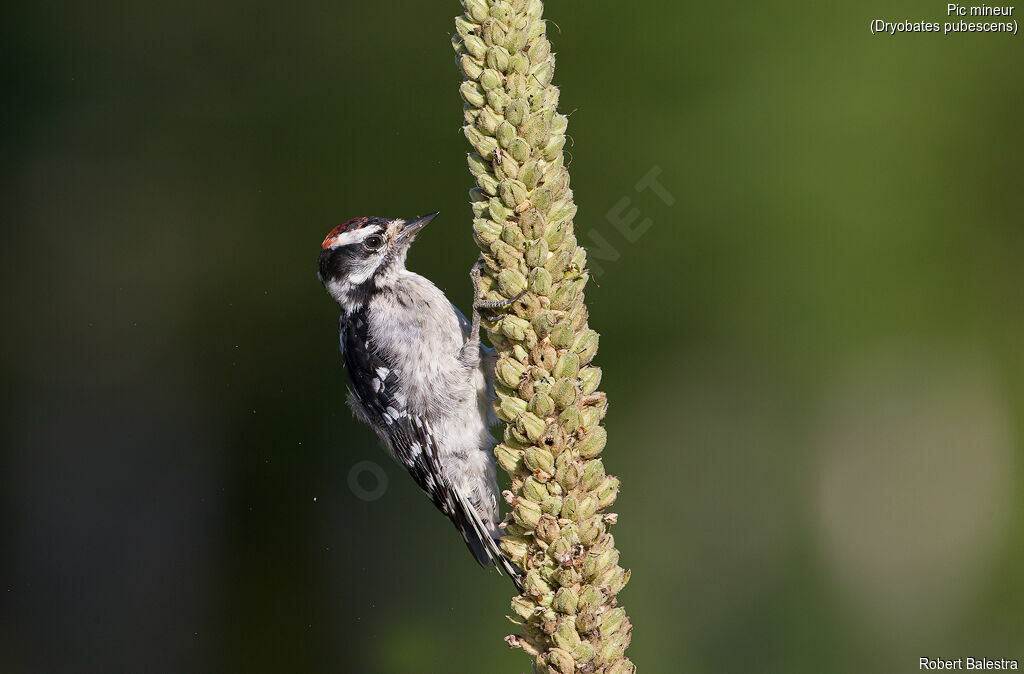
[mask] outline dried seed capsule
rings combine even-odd
[[[501,122],[496,127],[495,136],[501,148],[509,148],[511,144],[516,137],[516,131],[514,126],[506,120]]]
[[[502,240],[508,244],[518,249],[522,247],[525,243],[525,238],[520,227],[514,221],[507,221],[502,232]]]
[[[575,403],[577,396],[577,392],[572,380],[568,379],[559,379],[552,388],[550,395],[556,407],[560,410],[565,409]]]
[[[503,78],[501,74],[492,68],[489,68],[484,70],[479,79],[479,84],[483,91],[488,91],[502,86]]]
[[[579,356],[571,351],[568,351],[561,354],[555,367],[552,371],[552,375],[557,378],[575,379],[579,371]]]
[[[474,234],[478,244],[482,247],[487,247],[497,239],[501,232],[501,228],[495,223],[489,220],[481,218],[475,218],[473,224]]]
[[[559,625],[552,637],[552,639],[557,646],[568,650],[572,650],[581,644],[581,639],[575,628],[574,623],[570,620],[563,620]]]
[[[585,458],[594,458],[600,455],[607,443],[607,432],[603,427],[597,426],[579,443],[578,448],[580,455]]]
[[[545,424],[538,416],[528,412],[524,412],[518,419],[518,424],[522,431],[531,442],[538,442],[542,439],[545,429]],[[546,468],[545,472],[550,474],[553,469],[553,456],[550,463],[550,468]],[[552,456],[547,452],[543,452],[549,457]]]
[[[522,137],[515,137],[510,142],[508,146],[508,150],[517,161],[524,162],[529,159],[531,150],[529,145]]]
[[[524,100],[520,98],[515,98],[508,106],[505,113],[507,121],[517,126],[521,125],[529,112],[529,104]]]
[[[471,80],[477,80],[482,73],[483,67],[477,59],[467,53],[462,55],[459,62],[461,70],[466,77]]]
[[[460,93],[464,101],[469,105],[476,107],[480,107],[484,105],[485,101],[483,93],[480,88],[475,82],[467,81],[460,86]]]
[[[551,290],[551,277],[549,272],[541,266],[530,271],[529,280],[529,288],[532,293],[542,296],[548,296]],[[532,324],[539,337],[545,336],[547,334],[542,334],[547,324],[542,322],[538,327],[537,319],[535,319]],[[553,321],[550,312],[545,312],[545,315]]]
[[[545,450],[535,447],[530,447],[524,454],[524,462],[527,468],[535,472],[542,472],[552,476],[554,470],[554,460],[550,453]]]
[[[509,69],[510,57],[510,51],[500,46],[495,46],[488,49],[486,57],[486,63],[487,67],[500,72],[505,72]]]
[[[489,15],[489,9],[486,0],[466,0],[465,5],[468,18],[477,23],[483,22]]]
[[[522,468],[523,451],[513,449],[504,444],[501,444],[495,447],[495,456],[498,463],[507,473],[514,474]]]
[[[575,615],[577,612],[577,604],[579,600],[578,594],[570,587],[561,587],[556,593],[551,607],[557,612],[568,615]],[[601,624],[603,629],[604,623]]]
[[[574,674],[577,672],[576,665],[576,661],[569,651],[561,648],[552,648],[544,657],[546,665],[545,671],[551,674]]]

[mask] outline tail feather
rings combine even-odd
[[[491,528],[485,524],[475,509],[463,496],[456,491],[458,501],[455,516],[453,520],[463,537],[468,547],[480,565],[486,567],[494,565],[501,572],[503,571],[508,574],[519,591],[523,591],[524,572],[503,553]]]

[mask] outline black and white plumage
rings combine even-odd
[[[348,401],[356,416],[374,429],[393,458],[405,467],[438,509],[451,519],[480,564],[505,570],[519,586],[522,572],[499,550],[498,492],[493,454],[495,441],[488,427],[496,421],[492,409],[495,353],[479,343],[478,320],[468,321],[431,281],[404,268],[407,251],[417,232],[438,214],[410,221],[380,218],[357,218],[334,229],[323,242],[319,260],[319,277],[341,308],[339,324],[341,350],[352,385]]]

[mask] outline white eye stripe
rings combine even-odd
[[[381,228],[377,225],[373,225],[342,233],[335,237],[328,248],[333,249],[361,242],[373,235],[377,235],[381,234]]]

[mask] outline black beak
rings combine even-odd
[[[429,223],[439,215],[439,211],[434,213],[407,221],[398,236],[398,240],[404,243],[411,242],[415,235]]]

